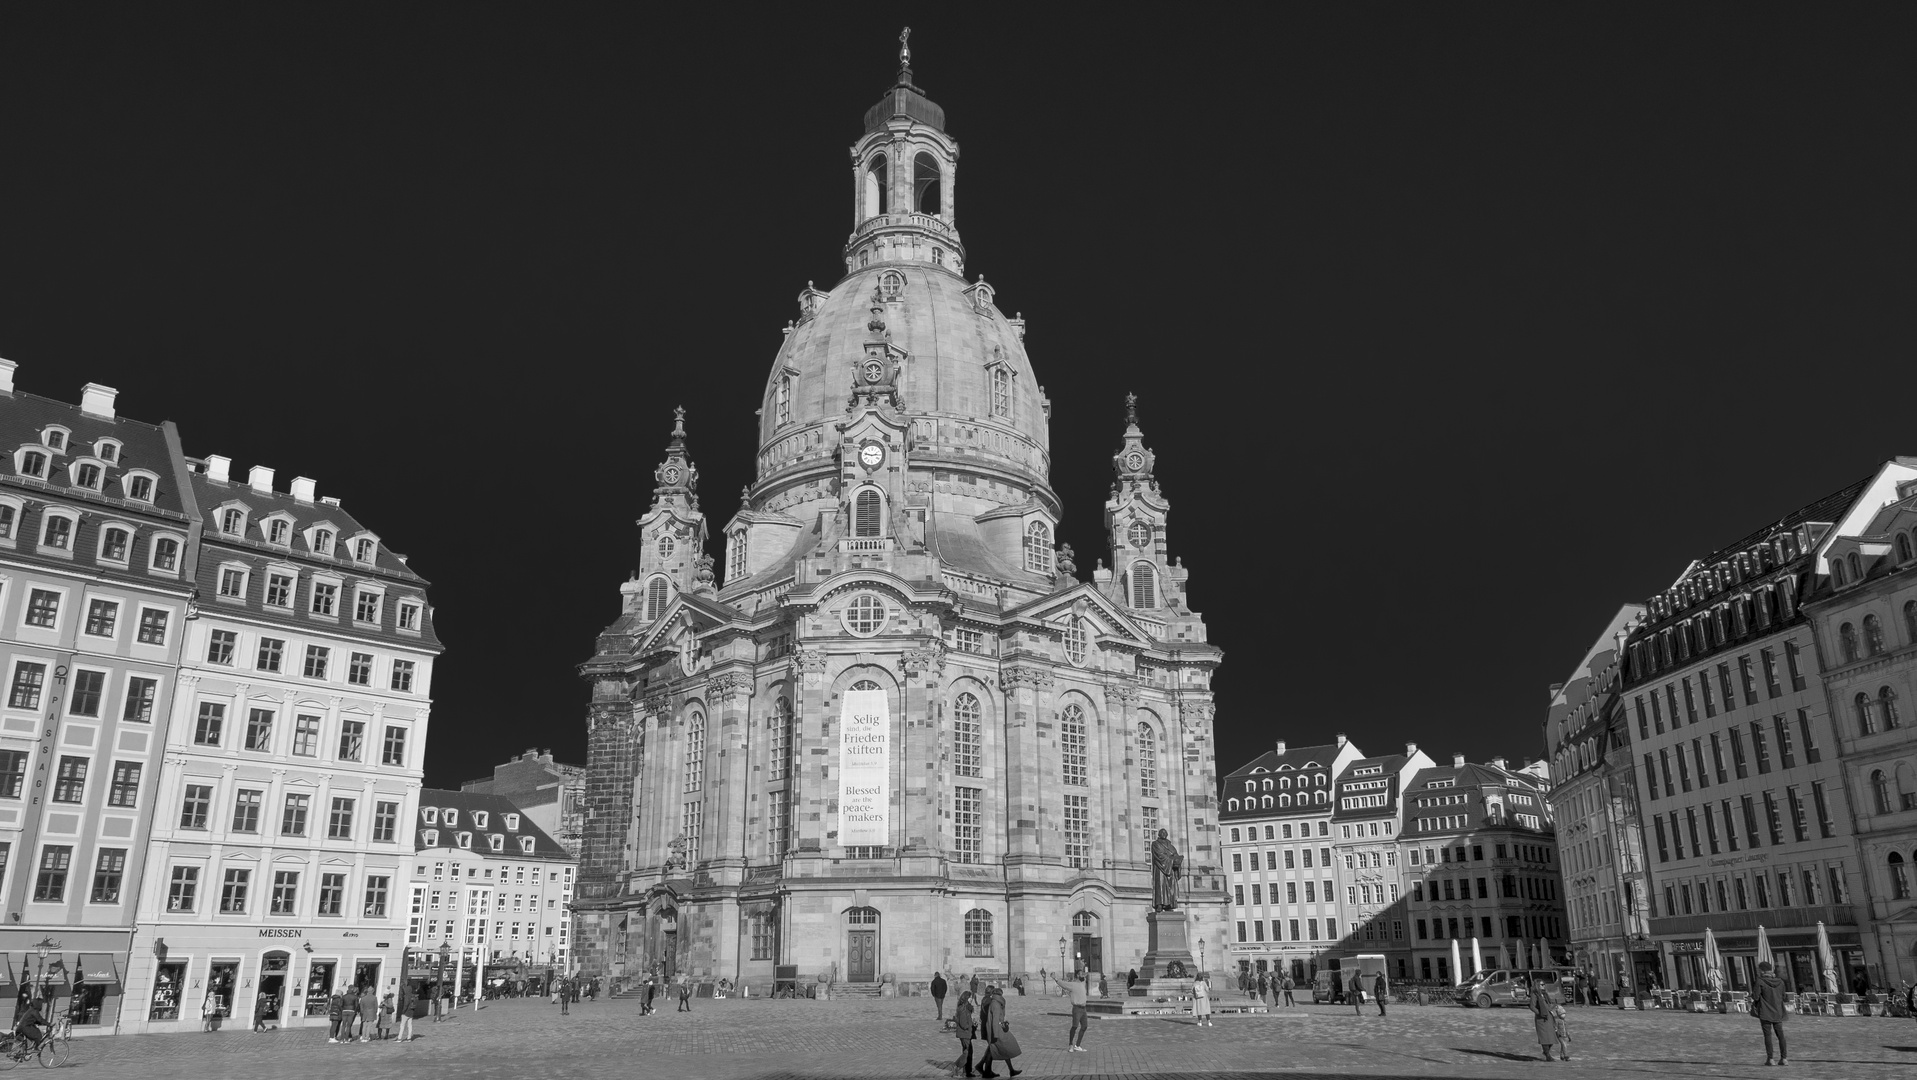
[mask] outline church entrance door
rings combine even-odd
[[[1074,947],[1075,955],[1087,971],[1096,974],[1103,974],[1102,957],[1102,939],[1092,934],[1076,933],[1074,937]]]
[[[848,964],[848,981],[858,983],[868,983],[876,980],[876,930],[848,930],[849,957]]]

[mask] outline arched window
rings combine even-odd
[[[695,709],[688,715],[686,742],[684,757],[684,779],[682,791],[687,794],[702,791],[705,744],[705,718],[701,711]]]
[[[887,213],[887,204],[889,196],[888,171],[885,154],[876,154],[868,164],[864,179],[864,208],[866,218]]]
[[[1878,704],[1880,717],[1886,730],[1896,729],[1899,725],[1899,717],[1896,704],[1897,698],[1895,691],[1887,685],[1879,689]]]
[[[874,489],[867,488],[860,491],[855,498],[854,507],[854,536],[859,537],[877,537],[883,535],[881,528],[882,519],[880,494]]]
[[[791,401],[793,382],[791,375],[782,375],[779,380],[776,393],[775,414],[775,421],[779,426],[789,423],[791,419]]]
[[[727,585],[741,579],[746,575],[747,533],[743,528],[731,534],[728,547],[728,556]]]
[[[1087,731],[1084,710],[1077,703],[1066,705],[1061,715],[1060,740],[1062,764],[1062,779],[1065,784],[1077,786],[1087,786]]]
[[[1229,810],[1236,812],[1240,807],[1240,799],[1234,798],[1229,801]]]
[[[1052,550],[1050,533],[1044,522],[1034,521],[1028,526],[1024,538],[1024,549],[1025,569],[1030,572],[1041,574],[1051,574],[1052,560]]]
[[[1862,621],[1865,650],[1867,656],[1876,656],[1884,651],[1884,640],[1881,622],[1875,614],[1864,616]]]
[[[1904,606],[1903,611],[1906,627],[1906,641],[1912,643],[1917,643],[1917,601],[1908,601]]]
[[[1140,796],[1144,798],[1158,798],[1158,751],[1156,735],[1151,725],[1147,723],[1138,723],[1136,730],[1138,771]]]
[[[794,738],[794,714],[790,699],[781,695],[775,702],[772,716],[769,720],[770,732],[770,748],[768,768],[768,780],[774,782],[786,780],[791,772]]]
[[[956,776],[981,777],[982,743],[982,711],[979,699],[969,692],[959,694],[953,702],[953,766]]]
[[[1268,795],[1262,797],[1261,807],[1265,809],[1270,809],[1273,804],[1273,797]]]
[[[1138,609],[1147,609],[1156,607],[1155,569],[1149,562],[1140,561],[1133,564],[1130,575],[1131,593],[1131,607]]]
[[[1320,804],[1324,804],[1329,802],[1329,793],[1322,790],[1316,793],[1315,798],[1316,802]]]
[[[965,956],[970,957],[993,957],[993,921],[991,913],[983,909],[976,908],[967,911],[963,917],[963,929],[965,945]]]
[[[1906,899],[1911,897],[1910,882],[1904,858],[1900,853],[1892,851],[1888,856],[1887,861],[1893,897],[1899,899]]]
[[[1127,541],[1133,548],[1144,549],[1150,545],[1152,534],[1150,527],[1143,522],[1134,521],[1129,527],[1127,533]]]
[[[663,576],[655,576],[647,583],[646,620],[651,621],[656,620],[663,614],[670,598],[670,590],[667,578]]]
[[[1012,414],[1011,373],[1006,367],[999,366],[993,368],[991,374],[992,404],[993,416],[1010,418]]]
[[[1888,779],[1882,770],[1874,770],[1871,777],[1872,788],[1877,812],[1881,814],[1891,814],[1891,803]]]
[[[914,203],[918,213],[936,216],[942,213],[941,173],[938,160],[929,152],[919,152],[914,159]]]
[[[1286,808],[1291,805],[1291,797],[1287,794],[1282,793],[1277,797],[1279,807]]]
[[[1853,551],[1845,557],[1849,577],[1854,581],[1861,581],[1863,577],[1859,555]]]
[[[1871,700],[1867,694],[1860,692],[1854,696],[1853,703],[1856,724],[1860,735],[1874,734],[1876,728],[1874,719],[1872,715]]]
[[[1899,564],[1910,561],[1912,557],[1912,549],[1909,537],[1905,534],[1900,533],[1895,538],[1896,560]]]
[[[1072,928],[1084,930],[1094,930],[1096,926],[1096,917],[1092,912],[1080,911],[1073,915],[1071,922]]]
[[[1840,654],[1843,662],[1847,663],[1856,661],[1859,657],[1858,650],[1858,639],[1855,627],[1848,622],[1841,625],[1839,631],[1839,638]]]
[[[849,689],[853,691],[874,691],[882,689],[880,685],[875,681],[870,679],[863,679],[854,683]]]

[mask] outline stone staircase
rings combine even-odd
[[[836,998],[877,999],[881,997],[883,984],[878,982],[858,983],[837,982],[830,985],[829,996]]]

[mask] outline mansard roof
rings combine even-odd
[[[1282,755],[1275,748],[1263,753],[1227,775],[1226,780],[1241,779],[1254,774],[1305,771],[1309,765],[1312,771],[1325,771],[1340,751],[1340,745],[1334,743],[1311,746],[1293,747],[1288,746]]]
[[[520,860],[530,858],[572,862],[575,857],[542,829],[514,802],[505,796],[444,789],[420,789],[415,837],[416,850],[469,850],[458,843],[458,833],[471,833],[473,842],[469,849],[478,854]],[[495,852],[480,838],[497,834],[509,841],[503,851]],[[458,811],[457,824],[446,826],[443,816],[447,810]],[[476,810],[487,814],[486,827],[477,827],[473,815]],[[535,842],[529,855],[520,845],[520,837],[530,837]],[[434,844],[428,845],[425,833],[429,829],[437,830]],[[517,829],[508,828],[507,814],[516,815]],[[427,810],[436,811],[434,822],[427,822]]]
[[[45,495],[110,506],[130,514],[159,514],[184,520],[188,511],[176,470],[175,447],[170,446],[166,427],[134,420],[121,414],[111,418],[84,412],[80,406],[18,391],[0,394],[0,478]],[[51,455],[55,463],[44,480],[18,475],[12,451],[25,444],[40,446],[42,432],[51,425],[69,432],[67,449]],[[70,485],[65,463],[77,458],[94,458],[94,447],[101,438],[121,443],[117,461],[103,463],[104,481],[99,492]],[[157,476],[152,504],[122,499],[112,494],[120,490],[120,480],[128,471],[147,471]]]

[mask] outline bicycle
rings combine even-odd
[[[21,1037],[17,1032],[10,1030],[0,1033],[0,1071],[8,1070],[35,1057],[42,1068],[57,1068],[69,1058],[72,1021],[64,1018],[50,1025],[48,1033],[37,1042]]]

